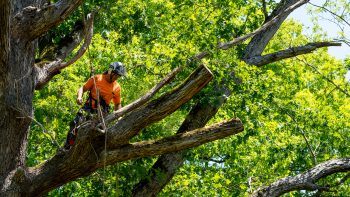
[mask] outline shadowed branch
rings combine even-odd
[[[69,66],[77,61],[86,51],[91,42],[91,41],[93,34],[93,23],[94,15],[92,14],[88,14],[87,18],[85,31],[84,42],[83,44],[74,56],[67,62],[62,62],[62,61],[68,54],[68,52],[70,52],[75,48],[72,46],[66,49],[70,51],[67,51],[61,54],[61,55],[57,60],[53,61],[41,68],[37,66],[36,68],[38,75],[37,84],[36,82],[36,87],[35,87],[37,90],[43,88],[55,75],[59,74],[61,70]],[[62,54],[66,54],[63,57]],[[77,43],[76,45],[73,46],[77,46]]]

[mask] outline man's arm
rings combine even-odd
[[[113,97],[114,107],[114,111],[116,111],[122,108],[121,101],[121,89],[119,85],[119,90],[114,93],[114,99]]]
[[[83,87],[85,86],[83,86],[79,88],[77,94],[77,101],[78,105],[81,105],[83,103],[83,99],[82,98],[83,94],[88,90]]]
[[[119,104],[115,104],[114,107],[114,111],[118,111],[117,110],[122,108],[122,106],[120,102]]]

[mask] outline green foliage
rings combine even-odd
[[[217,84],[225,82],[234,92],[210,123],[214,123],[237,117],[243,121],[245,129],[241,134],[206,144],[194,149],[186,155],[186,162],[169,184],[164,188],[160,196],[246,196],[259,187],[283,177],[295,175],[314,166],[314,160],[320,162],[334,158],[345,157],[349,155],[350,105],[350,99],[303,62],[304,60],[314,65],[328,78],[346,90],[350,88],[344,77],[349,67],[349,59],[343,63],[329,56],[326,49],[321,49],[311,54],[270,64],[262,68],[249,66],[238,60],[245,43],[229,51],[219,51],[215,49],[216,44],[240,36],[257,28],[265,19],[260,5],[261,1],[246,0],[232,1],[198,1],[194,0],[178,1],[164,1],[160,0],[144,1],[127,0],[129,1],[87,1],[68,21],[57,28],[55,39],[59,40],[81,16],[81,12],[100,7],[101,11],[97,15],[95,33],[89,50],[80,60],[57,76],[42,90],[36,92],[34,100],[35,117],[62,146],[70,123],[79,108],[76,104],[76,91],[91,75],[90,68],[94,67],[94,73],[104,72],[111,61],[120,61],[125,63],[129,74],[129,78],[119,80],[122,87],[122,102],[124,106],[140,97],[175,67],[186,65],[185,70],[177,76],[175,80],[155,96],[157,97],[176,86],[196,67],[198,63],[189,63],[188,59],[197,53],[208,49],[212,56],[202,62],[212,70],[215,76],[214,80],[190,102],[165,119],[144,129],[133,141],[157,139],[174,134],[190,109],[194,102],[200,102],[205,104],[218,102],[215,97],[223,92],[213,91]],[[130,196],[133,187],[147,172],[157,158],[153,157],[124,162],[96,172],[91,176],[74,181],[51,192],[48,196]],[[44,133],[39,125],[33,122],[28,149],[28,165],[33,166],[51,157],[57,151],[48,134]],[[310,38],[302,36],[302,26],[295,21],[289,20],[284,23],[264,52],[269,53],[310,42]],[[232,71],[243,80],[239,86],[232,81],[227,82],[227,77]],[[350,193],[349,187],[345,184],[337,188],[338,195]],[[306,192],[293,192],[290,196],[307,196],[313,194]],[[322,181],[328,183],[340,178],[339,174]],[[312,39],[319,42],[325,36],[321,34],[315,34]],[[267,9],[272,10],[275,5],[275,1],[268,1]],[[212,97],[202,97],[207,92],[212,93]]]

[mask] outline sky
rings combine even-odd
[[[314,26],[311,20],[312,16],[308,13],[307,8],[312,6],[309,4],[307,4],[300,7],[291,13],[288,19],[293,19],[301,22],[304,26],[303,30],[306,35],[310,35],[312,31],[313,26]],[[328,19],[332,19],[332,18],[331,14],[327,13],[323,13],[319,15],[319,23],[323,30],[327,32],[327,35],[331,38],[336,38],[340,29],[337,25],[327,20]],[[350,47],[344,43],[342,43],[342,46],[338,47],[339,46],[329,47],[328,48],[328,52],[336,58],[340,60],[344,60],[344,58],[349,57],[350,59]],[[323,5],[323,3],[327,0],[311,0],[310,2],[316,5]],[[346,37],[350,39],[350,27],[348,26],[344,28]],[[350,70],[349,70],[346,75],[347,81],[350,82]]]

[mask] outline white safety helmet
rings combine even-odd
[[[115,73],[121,76],[125,76],[125,77],[127,76],[127,72],[125,67],[124,66],[121,62],[114,62],[109,65],[108,74]]]

